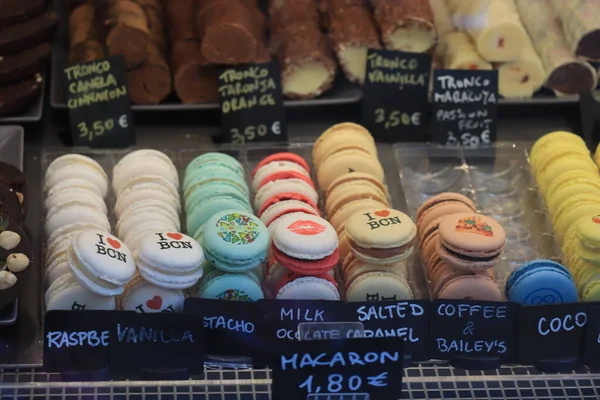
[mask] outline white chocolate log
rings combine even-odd
[[[531,38],[534,46],[541,59],[548,76],[545,85],[557,92],[564,94],[575,94],[585,90],[590,90],[595,87],[597,78],[596,70],[588,63],[576,57],[567,41],[560,18],[552,7],[550,0],[515,0],[523,24]]]
[[[498,65],[499,93],[502,97],[515,98],[525,98],[532,97],[533,93],[541,88],[546,79],[546,72],[541,61],[536,52],[530,39],[527,36],[525,41],[521,43],[522,51],[518,60]]]
[[[600,60],[600,0],[552,0],[551,4],[563,23],[564,30],[572,51],[578,56],[593,60]]]
[[[488,70],[492,69],[492,65],[486,61],[479,55],[470,38],[466,33],[456,30],[452,20],[450,12],[445,0],[430,0],[430,4],[433,12],[435,26],[439,36],[438,46],[436,48],[436,53],[441,60],[444,68],[449,69],[474,69]]]
[[[493,62],[503,62],[515,60],[520,56],[522,43],[528,37],[521,23],[513,0],[448,0],[448,4],[453,15],[454,22],[458,29],[463,30],[469,34],[473,39],[478,52],[485,60]]]

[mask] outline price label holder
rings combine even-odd
[[[594,150],[600,141],[600,92],[596,91],[592,92],[584,92],[579,95],[580,108],[581,124],[583,132],[583,137],[590,149]]]
[[[252,367],[252,360],[260,354],[259,320],[257,310],[257,302],[231,302],[213,299],[189,298],[185,300],[184,311],[200,313],[203,317],[204,331],[204,346],[210,354],[205,356],[205,364],[209,366],[222,367]]]
[[[498,74],[496,70],[435,70],[433,88],[433,107],[431,125],[432,142],[440,143],[447,146],[461,146],[467,148],[477,148],[483,145],[489,145],[496,141],[497,133]]]
[[[283,99],[279,67],[276,61],[262,64],[251,64],[240,66],[230,67],[220,70],[218,81],[219,88],[222,132],[220,140],[226,143],[242,144],[254,142],[287,142],[287,134]]]
[[[582,365],[583,347],[588,317],[588,305],[584,303],[560,304],[520,307],[518,323],[518,363],[526,365],[534,365],[540,372],[564,372],[576,369]]]
[[[452,365],[459,368],[489,370],[498,368],[503,364],[516,362],[517,348],[517,326],[519,303],[460,300],[435,300],[432,304],[431,324],[432,352],[431,357],[435,359],[450,360]]]
[[[600,369],[600,303],[596,303],[588,308],[588,321],[585,338],[584,357],[584,364],[591,368],[596,370]]]
[[[272,397],[276,399],[298,400],[353,399],[400,399],[402,390],[402,372],[404,363],[403,350],[404,342],[394,338],[380,338],[376,339],[356,339],[300,341],[286,351],[276,356],[272,363],[273,370]]]
[[[430,54],[421,54],[379,49],[369,49],[368,52],[362,106],[362,123],[374,136],[378,141],[393,142],[424,142],[427,125],[427,114],[430,108],[428,96],[432,58]]]
[[[187,379],[191,375],[202,375],[204,371],[203,365],[204,355],[203,318],[201,314],[188,312],[180,313],[154,313],[116,312],[113,326],[111,332],[112,340],[110,348],[109,366],[112,373],[120,377],[156,380],[157,379]]]
[[[64,71],[67,86],[69,118],[73,145],[97,148],[126,147],[135,144],[134,122],[132,116],[127,84],[127,75],[123,56],[115,56],[107,59],[77,64],[67,67]]]
[[[44,319],[44,338],[43,367],[46,372],[61,373],[64,379],[71,381],[104,380],[110,379],[108,365],[111,340],[111,331],[114,324],[114,311],[100,311],[86,310],[86,312],[65,310],[53,310],[46,312]]]
[[[262,321],[260,329],[260,335],[264,344],[260,347],[264,358],[263,362],[269,362],[269,357],[293,349],[302,338],[298,329],[299,324],[307,322],[315,323],[336,322],[345,322],[343,303],[338,301],[304,300],[259,300],[257,304],[258,315],[262,316]],[[313,337],[315,332],[309,332]]]
[[[373,338],[394,337],[404,340],[404,347],[405,367],[409,366],[414,362],[430,360],[430,323],[429,319],[431,302],[420,300],[412,301],[392,301],[360,302],[344,303],[346,320],[351,321],[358,321],[364,325],[364,338]]]

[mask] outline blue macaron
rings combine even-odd
[[[264,298],[262,289],[257,277],[252,272],[237,274],[228,273],[218,270],[214,270],[206,276],[198,290],[198,296],[202,298],[226,300],[255,302]]]
[[[239,161],[235,158],[225,153],[214,152],[210,152],[198,156],[191,161],[186,167],[185,172],[186,175],[199,168],[209,165],[215,165],[227,168],[238,175],[243,178],[245,177],[245,170]]]
[[[217,181],[210,181],[197,186],[189,192],[187,197],[185,199],[185,210],[187,214],[199,203],[203,202],[212,197],[225,196],[235,198],[247,205],[248,208],[251,208],[249,199],[245,193],[238,186],[227,180],[221,180]]]
[[[206,257],[217,269],[227,272],[245,272],[253,269],[260,265],[266,258],[267,252],[270,242],[268,229],[260,219],[249,212],[234,210],[226,210],[213,215],[205,224],[201,235],[202,245],[206,253]]]
[[[199,228],[201,228],[207,221],[211,217],[217,213],[224,210],[234,209],[240,211],[252,213],[252,209],[247,202],[242,201],[234,197],[228,196],[213,196],[201,201],[196,202],[195,205],[191,206],[186,216],[186,225],[187,233],[194,236]]]
[[[208,182],[226,180],[239,187],[241,191],[249,196],[250,192],[244,177],[221,165],[206,165],[195,169],[194,169],[184,175],[183,184],[184,196],[187,197],[196,187]]]
[[[517,302],[523,305],[541,305],[577,302],[577,289],[574,281],[569,271],[565,267],[558,263],[550,260],[539,259],[528,262],[522,265],[513,271],[509,276],[506,283],[505,292],[508,301]]]

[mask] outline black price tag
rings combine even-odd
[[[203,323],[202,315],[195,313],[150,313],[116,312],[111,335],[113,339],[110,348],[110,357],[109,364],[112,373],[130,377],[153,371],[187,370],[189,374],[202,374],[204,354]]]
[[[218,80],[220,99],[222,134],[222,142],[241,144],[252,142],[262,142],[287,141],[286,123],[279,68],[276,61],[263,64],[252,64],[221,69]]]
[[[429,345],[430,341],[429,336],[430,315],[429,315],[431,303],[427,301],[414,300],[414,301],[372,302],[359,302],[345,303],[346,315],[345,320],[350,321],[357,321],[363,324],[365,338],[373,338],[394,337],[404,339],[405,360],[409,362],[416,362],[430,359]]]
[[[299,342],[292,348],[276,357],[272,363],[273,371],[272,398],[290,400],[361,399],[400,399],[402,390],[403,350],[404,342],[393,338],[382,338],[378,339],[365,339],[331,340]]]
[[[431,329],[432,341],[432,358],[446,360],[450,360],[454,366],[469,369],[498,369],[502,364],[515,362],[517,350],[516,339],[519,304],[506,302],[495,302],[460,300],[435,300],[432,304]]]
[[[580,93],[579,99],[580,103],[580,110],[581,122],[583,133],[583,137],[590,148],[590,149],[594,150],[600,141],[600,92],[595,91],[593,92],[586,92]]]
[[[591,368],[598,369],[600,368],[600,305],[596,304],[588,308],[588,322],[586,331],[584,352],[583,350],[584,357],[584,364]]]
[[[44,371],[51,372],[73,373],[78,372],[94,372],[104,370],[108,367],[109,350],[111,343],[111,331],[114,324],[114,311],[85,311],[53,310],[46,313],[44,319],[44,342],[43,361]]]
[[[135,136],[134,125],[128,93],[126,69],[123,56],[115,56],[108,59],[77,64],[67,67],[64,71],[67,86],[69,115],[73,146],[87,146],[96,148],[125,147],[135,144]]]
[[[397,51],[377,49],[368,49],[365,82],[363,89],[362,118],[362,123],[374,136],[378,140],[391,142],[404,141],[424,141],[427,122],[427,113],[430,107],[428,99],[429,79],[432,59],[430,54],[409,53]]]
[[[474,148],[496,142],[497,130],[498,74],[497,70],[435,70],[433,89],[432,141],[450,146],[460,146]]]
[[[577,368],[582,364],[583,347],[586,327],[588,319],[587,310],[588,306],[584,303],[571,303],[569,304],[562,304],[521,307],[519,312],[518,329],[518,360],[519,364],[533,365],[543,372],[560,372],[569,371]]]
[[[260,350],[260,341],[258,329],[260,325],[257,312],[257,303],[251,302],[226,301],[213,299],[187,298],[183,309],[187,312],[195,312],[203,315],[204,331],[204,340],[206,352],[211,355],[241,356],[253,358]]]

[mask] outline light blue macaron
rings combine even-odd
[[[250,272],[239,274],[231,274],[218,270],[214,270],[205,277],[198,290],[198,296],[202,298],[239,301],[257,301],[264,298],[263,292],[257,277]]]
[[[187,197],[195,188],[208,182],[217,181],[228,181],[232,184],[239,187],[242,192],[248,196],[249,196],[250,192],[246,182],[244,178],[233,172],[229,169],[218,165],[208,165],[203,167],[195,169],[188,174],[186,173],[184,177],[183,183],[184,197]]]
[[[201,240],[207,259],[213,263],[216,268],[226,272],[245,272],[257,267],[266,259],[267,250],[270,244],[269,232],[265,224],[257,217],[248,212],[233,210],[225,210],[210,217],[204,226]]]
[[[509,276],[506,283],[505,292],[508,301],[517,302],[523,305],[540,305],[555,304],[577,302],[577,289],[574,281],[570,273],[563,265],[550,260],[541,259],[531,261],[514,270]]]
[[[185,171],[185,175],[187,175],[196,169],[209,165],[218,165],[229,169],[244,179],[245,175],[245,172],[243,167],[237,159],[225,153],[209,152],[198,156],[187,165]]]
[[[227,180],[222,180],[218,181],[209,181],[194,187],[188,194],[188,195],[185,199],[185,210],[187,214],[198,202],[203,202],[212,197],[219,196],[226,196],[234,198],[247,204],[249,209],[251,206],[249,200],[245,193],[238,186]]]
[[[203,201],[197,202],[192,206],[186,216],[186,226],[187,232],[191,235],[195,235],[198,229],[205,224],[208,219],[220,211],[232,209],[251,213],[252,210],[248,203],[231,196],[214,196]]]

